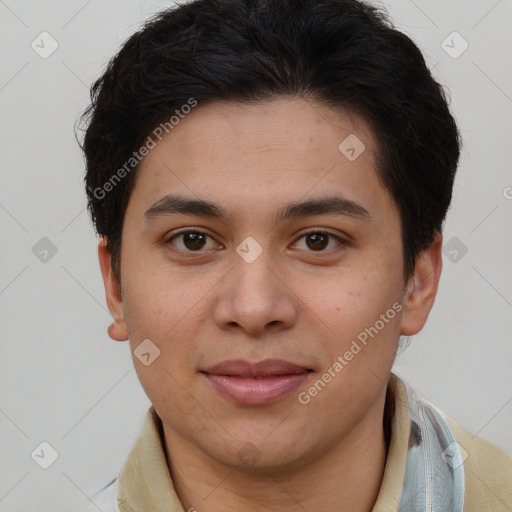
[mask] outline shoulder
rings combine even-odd
[[[451,429],[459,446],[464,463],[465,483],[465,501],[464,512],[488,510],[495,512],[508,511],[512,510],[512,457],[505,451],[487,441],[472,434],[443,411],[443,415]]]

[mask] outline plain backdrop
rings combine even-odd
[[[1,331],[0,374],[0,511],[77,511],[92,493],[116,477],[140,431],[149,402],[137,380],[127,343],[111,342],[105,331],[110,323],[96,253],[97,240],[87,214],[83,184],[84,163],[74,135],[74,123],[89,101],[89,87],[124,40],[150,15],[172,4],[164,1],[70,0],[66,1],[0,0],[0,110],[1,120],[0,151],[0,327]],[[511,0],[397,0],[384,2],[397,28],[411,37],[423,52],[435,77],[448,88],[453,111],[465,143],[454,191],[453,203],[445,225],[444,267],[437,299],[425,328],[398,357],[394,370],[426,397],[474,433],[512,453],[512,269],[512,69],[510,65],[512,6]],[[58,459],[46,470],[36,462],[42,449],[48,462],[53,453],[44,442],[52,446]]]

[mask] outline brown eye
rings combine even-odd
[[[306,241],[307,247],[313,250],[323,250],[328,244],[329,240],[329,236],[324,233],[315,233],[309,234],[306,236],[307,243]]]
[[[185,246],[188,249],[195,251],[201,249],[205,244],[206,236],[201,233],[191,232],[183,234],[183,242]]]
[[[199,252],[206,247],[208,240],[212,238],[208,234],[198,231],[183,231],[175,234],[166,240],[166,243],[174,246],[184,252]]]
[[[331,252],[325,249],[330,245],[332,250],[336,250],[338,248],[342,247],[347,244],[343,239],[333,234],[328,232],[318,231],[312,231],[301,236],[298,240],[305,240],[305,250],[315,252]],[[339,242],[332,247],[332,240]]]

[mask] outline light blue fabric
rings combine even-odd
[[[407,398],[411,428],[404,474],[404,480],[399,505],[398,512],[463,512],[465,488],[465,479],[462,455],[453,433],[441,413],[436,407],[420,397],[410,388],[406,386]]]

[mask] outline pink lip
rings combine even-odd
[[[267,404],[274,402],[288,394],[302,384],[309,376],[312,370],[283,360],[273,359],[269,359],[254,363],[242,360],[231,360],[222,362],[202,372],[215,389],[236,403],[251,405]]]

